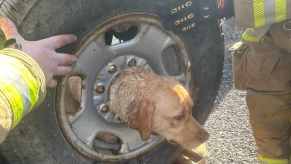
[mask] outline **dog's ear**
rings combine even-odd
[[[173,89],[173,90],[179,98],[181,103],[186,106],[190,109],[192,109],[193,105],[194,105],[193,102],[193,101],[188,91],[180,84],[176,85],[175,85]]]
[[[152,132],[153,117],[155,109],[155,106],[153,102],[147,99],[136,99],[131,103],[129,107],[128,120],[129,127],[134,129],[138,130],[143,140],[148,140]]]

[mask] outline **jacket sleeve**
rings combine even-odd
[[[0,50],[0,142],[4,140],[8,132],[19,124],[23,117],[33,110],[45,97],[46,93],[45,76],[37,62],[28,55],[21,51],[16,49],[8,48]]]
[[[12,122],[12,118],[10,110],[9,104],[8,104],[4,101],[3,97],[1,98],[0,99],[0,143],[2,143],[6,138],[11,128]]]

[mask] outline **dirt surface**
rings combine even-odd
[[[225,47],[226,45],[225,59],[224,72],[222,82],[217,100],[216,101],[216,106],[214,111],[211,115],[206,124],[207,129],[210,134],[210,138],[208,142],[209,154],[209,163],[212,164],[254,164],[258,163],[256,159],[256,154],[254,141],[248,120],[248,112],[245,101],[245,92],[239,91],[233,88],[232,81],[232,75],[231,56],[227,50],[233,43],[239,40],[241,32],[237,29],[234,28],[234,21],[229,19],[223,26],[224,33],[225,37]]]

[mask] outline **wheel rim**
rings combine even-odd
[[[106,103],[108,100],[108,89],[112,80],[121,71],[129,67],[136,66],[140,66],[154,71],[158,74],[172,76],[177,79],[187,87],[189,87],[191,79],[190,64],[188,55],[182,42],[179,38],[163,29],[156,17],[142,14],[131,14],[113,18],[96,29],[96,32],[85,38],[76,54],[80,57],[75,66],[73,74],[64,78],[59,93],[59,98],[57,110],[57,115],[62,132],[73,148],[83,155],[91,159],[105,161],[119,161],[131,159],[139,156],[149,151],[163,142],[163,138],[154,135],[147,141],[142,141],[137,131],[130,129],[111,113],[108,111]],[[69,115],[68,112],[72,108],[72,97],[69,96],[68,81],[71,76],[79,76],[82,80],[82,93],[80,109]],[[107,34],[113,30],[118,32],[126,29],[125,31],[133,27],[137,29],[135,35],[129,39],[124,41],[120,40],[116,43],[107,44],[105,39]],[[116,143],[109,143],[97,137],[100,134],[113,136]],[[173,68],[177,64],[179,68]]]

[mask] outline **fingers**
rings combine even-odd
[[[69,74],[71,71],[72,73],[72,67],[68,66],[58,66],[55,73],[55,76],[63,76]]]
[[[54,63],[58,63],[56,67],[52,73],[52,76],[47,83],[47,85],[49,88],[53,88],[57,86],[58,83],[57,82],[54,78],[54,76],[64,76],[72,72],[72,68],[71,66],[76,60],[77,62],[77,57],[73,55],[61,53],[55,53],[54,57],[55,57],[56,62]]]
[[[68,74],[72,71],[72,67],[68,66],[58,66],[54,74],[52,74],[52,76],[47,77],[47,87],[51,88],[55,88],[56,87],[58,83],[57,80],[54,79],[54,76],[63,76]]]
[[[69,54],[60,53],[56,53],[55,58],[56,59],[58,64],[61,65],[71,65],[75,62],[77,61],[77,57],[73,55]]]
[[[53,74],[52,74],[45,78],[47,78],[47,83],[46,81],[47,87],[51,88],[55,88],[56,87],[58,83],[57,80],[54,79],[55,76],[63,76],[69,74],[71,71],[72,73],[72,67],[68,66],[58,66]]]
[[[56,87],[58,83],[57,80],[54,79],[54,76],[63,76],[68,74],[72,71],[72,67],[68,66],[58,66],[54,75],[50,77],[47,77],[47,87],[51,88],[55,88]]]
[[[55,88],[57,86],[58,82],[56,80],[52,79],[47,82],[47,87],[51,88]]]
[[[62,48],[63,47],[67,45],[75,42],[76,40],[77,42],[77,37],[75,35],[67,34],[62,34],[64,35],[59,35],[55,36],[42,40],[42,42],[43,42],[47,45],[54,49]]]

